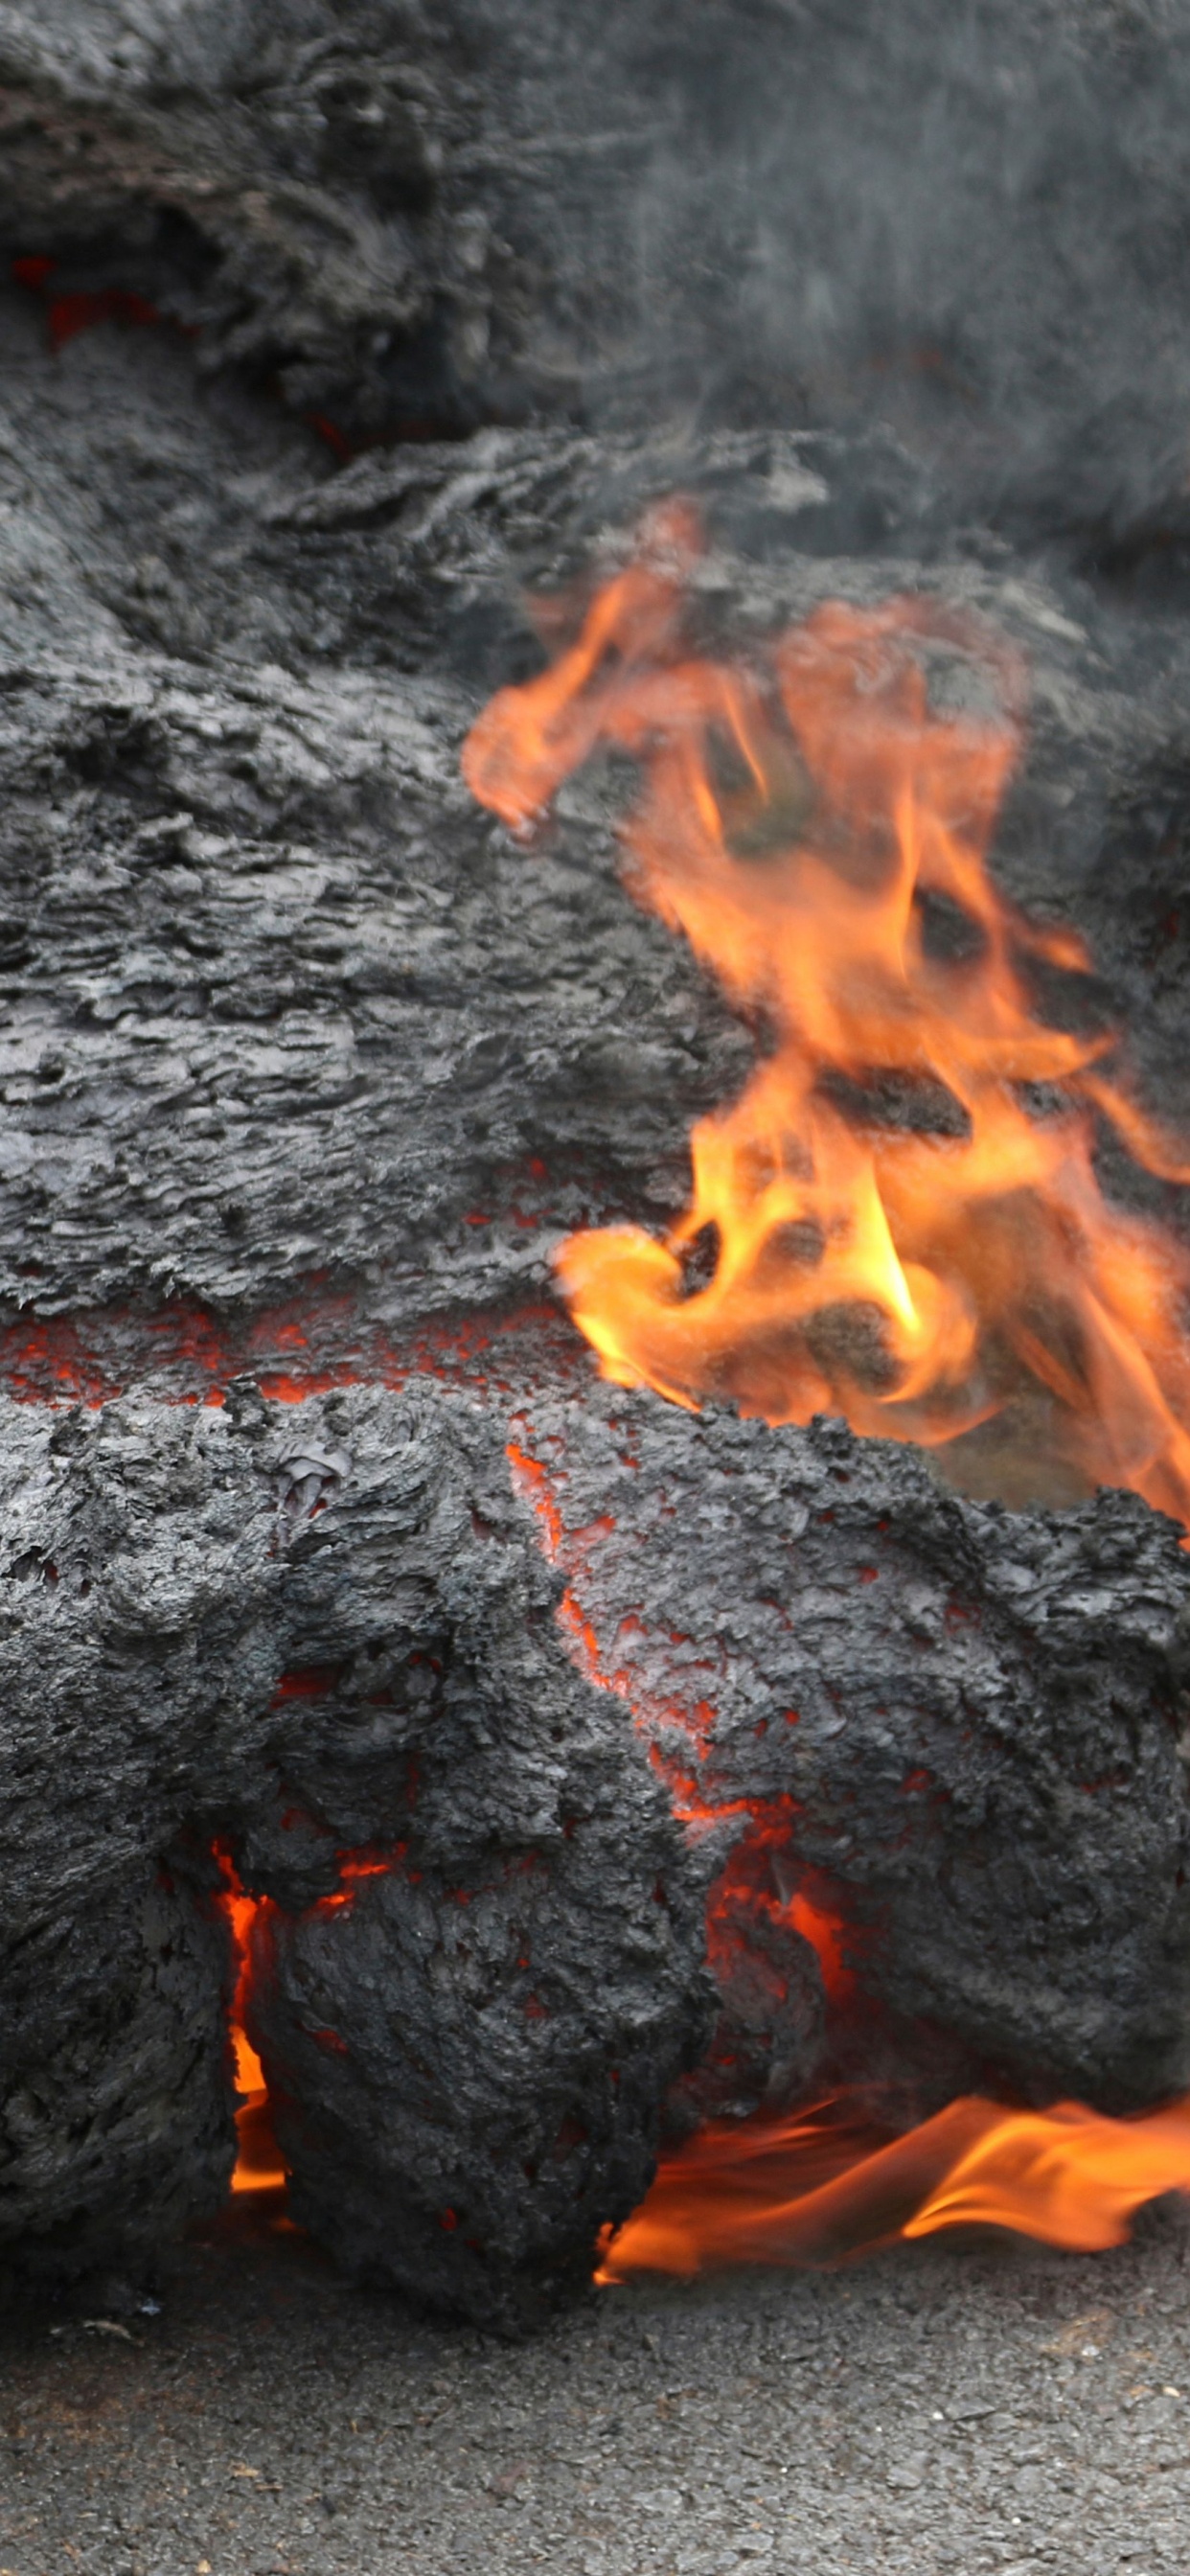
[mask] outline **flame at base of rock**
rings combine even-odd
[[[662,2164],[646,2200],[625,2227],[607,2236],[597,2279],[607,2287],[649,2270],[685,2276],[738,2263],[813,2266],[842,2262],[891,2244],[971,2225],[994,2226],[1071,2251],[1100,2251],[1125,2242],[1138,2207],[1168,2193],[1190,2194],[1190,2099],[1131,2119],[1110,2119],[1074,2102],[1035,2112],[966,2096],[902,2137],[881,2140],[838,2103],[782,2122],[708,2126]]]

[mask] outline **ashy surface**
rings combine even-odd
[[[1185,2299],[1186,2217],[1152,2213],[1133,2246],[1090,2260],[999,2244],[916,2248],[831,2277],[763,2274],[605,2294],[515,2350],[465,2331],[430,2330],[394,2300],[354,2294],[299,2240],[240,2225],[188,2250],[154,2315],[87,2308],[93,2326],[48,2312],[2,2325],[0,2563],[26,2576],[70,2565],[90,2576],[176,2576],[177,2569],[296,2576],[388,2576],[412,2562],[428,2576],[511,2576],[540,2563],[576,2576],[720,2576],[734,2568],[819,2576],[1164,2576],[1185,2566],[1190,2338]]]
[[[1190,390],[1187,282],[1180,250],[1190,75],[1184,22],[1163,0],[982,0],[952,22],[929,0],[673,3],[669,0],[436,0],[137,0],[6,0],[0,12],[0,228],[20,254],[59,258],[56,292],[139,292],[199,331],[204,366],[237,364],[274,383],[296,411],[318,406],[352,437],[532,417],[608,420],[703,414],[744,425],[895,415],[980,503],[1017,524],[1073,527],[1090,551],[1186,527],[1180,467]]]
[[[41,305],[14,292],[6,307],[0,558],[0,846],[6,883],[0,933],[0,1295],[9,1316],[196,1300],[227,1320],[300,1296],[309,1340],[329,1299],[347,1297],[356,1321],[399,1338],[424,1314],[471,1312],[544,1290],[559,1232],[626,1214],[660,1224],[683,1202],[690,1121],[741,1088],[756,1046],[678,940],[635,906],[618,881],[614,826],[625,784],[605,768],[572,786],[544,843],[520,849],[468,800],[457,750],[481,695],[540,655],[521,592],[565,589],[624,550],[643,503],[679,483],[704,501],[712,541],[696,600],[703,643],[768,632],[834,595],[863,603],[920,585],[995,621],[1023,650],[1031,675],[1028,759],[1003,820],[995,861],[1014,895],[1089,932],[1103,979],[1054,1005],[1116,1014],[1132,1027],[1140,1076],[1169,1118],[1185,1117],[1185,643],[1176,618],[1133,626],[1060,567],[1006,566],[1002,540],[976,530],[954,551],[936,485],[893,441],[777,432],[579,437],[563,430],[482,430],[469,442],[377,452],[329,479],[313,436],[236,383],[203,384],[191,344],[160,330],[101,325],[51,352]]]

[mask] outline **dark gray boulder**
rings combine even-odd
[[[588,2277],[599,2228],[626,2215],[647,2188],[659,2139],[703,2112],[791,2107],[846,2079],[895,2125],[976,2081],[1127,2108],[1186,2083],[1190,1995],[1181,1679],[1189,1580],[1174,1530],[1132,1497],[1106,1496],[1069,1514],[1007,1513],[941,1491],[919,1456],[824,1425],[783,1433],[590,1387],[569,1395],[542,1369],[496,1401],[430,1381],[271,1406],[241,1383],[221,1409],[130,1396],[91,1414],[6,1404],[2,1451],[4,1808],[0,1824],[0,2226],[8,2259],[44,2278],[138,2260],[225,2190],[232,2156],[228,1941],[217,1910],[216,1845],[259,1903],[247,2023],[268,2077],[295,2212],[355,2273],[509,2329],[531,2321]],[[546,1470],[560,1563],[547,1562],[529,1459]]]
[[[1190,1571],[1177,1529],[1133,1495],[1105,1492],[1070,1510],[1006,1509],[946,1490],[920,1451],[856,1438],[839,1422],[775,1431],[721,1414],[691,1418],[648,1397],[599,1388],[533,1411],[534,1442],[565,1532],[558,1552],[606,1665],[670,1771],[678,1810],[737,1845],[724,1878],[723,1933],[711,1952],[727,1975],[797,1931],[797,1890],[836,1926],[827,1947],[853,1974],[810,2024],[793,2090],[841,2071],[878,2089],[892,2073],[922,2109],[942,2093],[991,2083],[1037,2101],[1071,2093],[1117,2110],[1181,2090],[1190,2076],[1190,1912],[1184,1680],[1190,1631]],[[807,2016],[805,1943],[785,1964],[791,2017]]]
[[[91,1415],[6,1405],[2,1455],[5,1805],[0,1823],[0,2234],[7,2256],[51,2276],[145,2251],[226,2192],[232,2160],[228,1940],[216,1908],[216,1843],[267,1907],[253,2024],[275,2091],[297,2199],[344,2258],[438,2301],[512,2323],[588,2272],[599,2226],[627,2214],[648,2184],[665,2086],[697,2053],[707,2018],[701,1873],[686,1860],[664,1791],[617,1707],[572,1669],[553,1615],[562,1583],[541,1556],[531,1515],[512,1491],[498,1427],[469,1396],[422,1385],[403,1396],[365,1390],[290,1409],[237,1390],[224,1411],[131,1397]],[[452,2199],[470,2217],[457,2236],[437,2224]],[[353,1879],[361,1848],[387,1875]]]

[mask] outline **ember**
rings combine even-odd
[[[239,2104],[236,2113],[237,2152],[231,2187],[234,2195],[283,2188],[287,2177],[273,2134],[268,2087],[260,2058],[247,2034],[246,2024],[251,1968],[252,1929],[269,1902],[246,1893],[229,1852],[217,1843],[214,1854],[224,1885],[217,1902],[231,1933],[236,1978],[229,2008],[228,2027]]]

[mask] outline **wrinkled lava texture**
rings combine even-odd
[[[0,810],[0,1736],[0,2260],[34,2279],[137,2265],[226,2190],[233,2156],[229,1949],[214,1844],[258,1899],[250,2012],[299,2218],[359,2275],[513,2329],[586,2280],[598,2234],[644,2194],[659,2141],[703,2117],[859,2088],[895,2126],[973,2082],[1127,2108],[1190,2082],[1183,1685],[1190,1575],[1175,1529],[1128,1495],[1014,1512],[946,1490],[925,1458],[822,1425],[779,1432],[602,1388],[553,1297],[549,1252],[578,1223],[666,1222],[686,1199],[690,1120],[735,1093],[763,1044],[618,879],[616,764],[583,774],[531,850],[513,844],[461,787],[458,746],[486,692],[541,662],[530,591],[566,621],[656,495],[693,491],[708,521],[693,640],[765,634],[819,603],[919,588],[994,619],[1030,665],[1029,745],[992,856],[1013,898],[1090,939],[1099,974],[1061,979],[1046,1007],[1129,1026],[1133,1075],[1168,1121],[1190,1125],[1190,747],[1184,437],[1190,410],[1190,285],[1180,247],[1190,69],[1186,37],[1143,9],[985,7],[943,42],[936,7],[630,7],[151,5],[0,5]],[[1128,1171],[1104,1140],[1104,1186],[1184,1229],[1184,1193]]]

